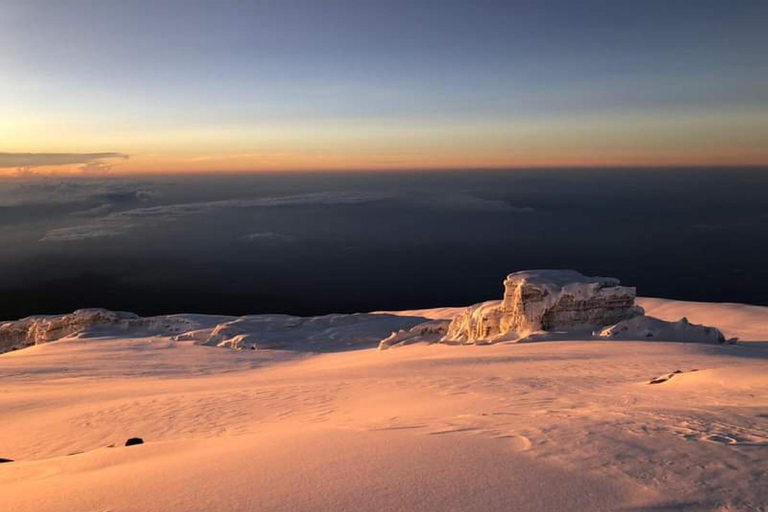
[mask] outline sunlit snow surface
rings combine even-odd
[[[6,511],[121,511],[508,510],[544,511],[561,510],[765,510],[768,438],[768,308],[731,304],[695,303],[642,298],[637,301],[654,318],[717,326],[738,344],[668,342],[664,340],[561,340],[536,343],[464,346],[418,343],[382,352],[375,341],[425,320],[444,323],[458,312],[452,308],[357,315],[333,315],[313,320],[282,316],[233,318],[182,315],[186,337],[170,328],[158,335],[145,330],[98,330],[0,355],[0,457],[15,460],[0,466],[0,509]],[[275,343],[250,351],[247,336],[236,351],[204,345],[232,339],[256,329]],[[122,447],[128,437],[143,437],[143,446]]]

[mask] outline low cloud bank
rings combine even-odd
[[[419,194],[413,193],[346,191],[322,192],[269,197],[230,199],[152,205],[123,209],[132,203],[148,201],[153,198],[151,191],[143,189],[118,190],[102,192],[103,205],[74,213],[72,217],[87,218],[91,220],[73,225],[60,227],[47,231],[40,242],[65,242],[123,235],[138,228],[146,228],[174,222],[196,215],[214,215],[221,210],[234,209],[356,205],[387,201],[392,201],[413,207],[434,210],[448,210],[500,214],[530,215],[549,213],[529,207],[514,205],[501,200],[482,198],[463,193],[446,194],[436,193]],[[275,244],[292,241],[274,233],[258,232],[242,237],[243,241]]]
[[[23,176],[34,175],[38,167],[77,165],[79,171],[86,174],[99,174],[111,171],[115,160],[125,160],[130,157],[126,154],[115,152],[102,152],[98,153],[0,153],[0,169],[15,169],[17,175]]]

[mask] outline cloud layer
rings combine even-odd
[[[296,242],[297,238],[294,236],[272,232],[257,232],[248,234],[242,237],[242,240],[253,243],[262,243],[270,245],[275,245],[279,244]]]
[[[500,200],[481,198],[462,193],[445,193],[407,194],[380,192],[336,191],[269,197],[233,199],[154,205],[115,210],[121,204],[111,201],[91,209],[74,213],[73,217],[84,218],[92,217],[92,220],[75,225],[51,229],[41,238],[40,242],[66,242],[123,235],[135,229],[162,225],[196,215],[214,215],[219,211],[227,209],[264,208],[310,206],[330,206],[364,204],[383,201],[398,201],[401,206],[406,205],[435,210],[445,210],[503,214],[524,214],[543,213],[528,207],[516,206]],[[245,241],[256,242],[288,242],[274,233],[254,233],[241,238]],[[148,192],[140,190],[141,196],[130,196],[134,200],[146,201]],[[128,191],[136,194],[140,192]]]
[[[149,226],[175,221],[188,216],[210,213],[223,209],[294,206],[309,205],[337,205],[366,203],[386,199],[382,194],[342,192],[334,193],[326,192],[251,199],[240,199],[172,204],[135,208],[111,213],[86,224],[49,230],[40,241],[49,242],[73,241],[122,235],[140,226]]]
[[[0,153],[0,169],[17,169],[17,174],[24,175],[34,174],[37,167],[76,165],[81,172],[89,174],[97,174],[111,171],[114,160],[122,160],[129,159],[128,155],[116,152],[103,152],[99,153]]]
[[[28,205],[37,205],[41,206],[95,202],[109,209],[129,206],[133,203],[146,201],[158,196],[159,192],[149,184],[133,181],[120,180],[82,179],[73,180],[69,179],[45,180],[15,180],[3,183],[4,187],[0,187],[0,207],[8,207]]]

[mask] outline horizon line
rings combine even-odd
[[[17,173],[12,170],[6,173],[0,172],[0,179],[17,180],[55,178],[98,178],[182,176],[223,175],[290,174],[352,174],[375,173],[430,173],[514,171],[580,170],[618,170],[654,171],[659,170],[698,170],[702,171],[713,170],[768,170],[768,163],[748,164],[658,164],[650,165],[634,164],[596,165],[582,164],[560,165],[502,166],[425,167],[371,168],[348,169],[332,168],[282,169],[258,169],[246,170],[230,169],[212,170],[120,171],[115,169],[101,173],[91,173],[74,171]]]

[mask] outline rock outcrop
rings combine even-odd
[[[606,277],[588,277],[572,270],[532,270],[512,273],[504,281],[505,292],[502,300],[485,302],[471,307],[456,317],[451,323],[442,341],[464,343],[489,343],[497,341],[518,339],[538,331],[564,331],[582,329],[595,329],[643,314],[643,310],[634,304],[636,293],[635,287],[620,286],[618,279]]]

